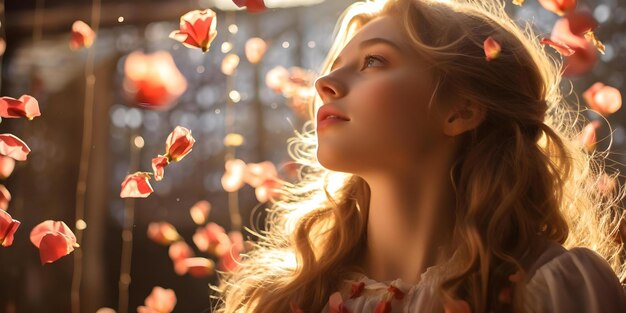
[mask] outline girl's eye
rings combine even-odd
[[[365,61],[362,70],[365,68],[370,66],[371,65],[375,65],[376,63],[377,62],[383,65],[385,65],[385,62],[383,58],[378,56],[370,55],[366,55],[364,59]],[[376,67],[380,67],[378,66],[373,66]]]

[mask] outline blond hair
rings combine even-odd
[[[343,12],[335,29],[334,41],[320,74],[328,74],[330,65],[347,43],[361,27],[378,16],[390,15],[398,18],[403,33],[418,54],[432,67],[437,88],[433,94],[434,104],[445,103],[445,94],[455,94],[480,104],[488,111],[485,121],[473,131],[464,134],[465,140],[449,173],[457,196],[457,214],[453,236],[455,255],[445,265],[446,275],[436,289],[443,302],[448,303],[455,298],[465,299],[475,313],[496,307],[497,292],[506,282],[508,275],[519,270],[523,276],[539,252],[537,243],[541,239],[553,240],[568,248],[576,246],[588,247],[604,257],[620,278],[626,271],[622,256],[622,245],[615,237],[624,213],[619,204],[625,193],[621,186],[611,189],[603,188],[605,153],[584,151],[577,139],[586,121],[580,109],[574,110],[560,91],[562,62],[545,52],[529,23],[520,28],[506,13],[502,2],[494,0],[429,1],[423,0],[390,0],[353,3]],[[318,96],[312,104],[304,129],[288,141],[290,156],[300,165],[298,181],[294,183],[283,182],[280,199],[271,202],[264,232],[254,234],[260,238],[243,256],[237,270],[231,273],[220,273],[220,287],[212,286],[220,295],[216,312],[289,312],[291,302],[308,312],[320,312],[330,296],[351,272],[361,270],[354,261],[363,256],[370,195],[367,183],[356,175],[331,171],[322,167],[316,159],[317,142],[313,119],[321,101]],[[482,43],[490,36],[499,42],[502,49],[498,59],[486,62]],[[523,279],[515,284],[510,311],[522,312],[523,308]]]

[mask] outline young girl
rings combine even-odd
[[[253,248],[245,253],[236,273],[221,273],[219,305],[214,312],[353,312],[626,312],[626,293],[618,279],[625,273],[624,250],[616,230],[624,215],[619,205],[624,190],[608,188],[602,159],[585,151],[575,138],[581,129],[579,111],[570,111],[559,89],[561,64],[546,53],[529,26],[523,31],[505,12],[502,3],[494,0],[433,1],[419,0],[390,0],[352,4],[339,18],[334,43],[315,86],[319,95],[311,110],[312,120],[289,143],[291,156],[302,165],[298,182],[284,185],[281,198],[272,202],[266,229]],[[487,60],[483,44],[489,36],[501,45],[500,56]]]

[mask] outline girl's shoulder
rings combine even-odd
[[[557,243],[551,242],[528,270],[525,298],[526,312],[589,312],[626,313],[626,287],[622,286],[615,273],[605,259],[593,250],[582,247],[576,247],[568,250]],[[322,313],[335,312],[439,312],[444,310],[436,300],[434,287],[442,275],[438,272],[446,269],[439,266],[431,266],[421,276],[421,280],[416,284],[408,283],[399,278],[391,281],[376,281],[361,273],[356,273],[344,282],[343,286],[330,296]]]
[[[593,250],[583,247],[575,247],[568,250],[553,242],[529,269],[525,297],[525,302],[529,312],[626,312],[626,287],[622,286],[614,271],[605,259]]]

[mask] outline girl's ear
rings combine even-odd
[[[451,136],[456,136],[473,129],[479,126],[484,119],[486,114],[484,107],[470,100],[467,100],[450,110],[443,121],[443,125],[442,126],[444,134]]]

